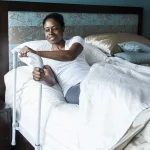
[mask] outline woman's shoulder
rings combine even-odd
[[[72,45],[72,44],[76,43],[80,43],[83,47],[84,45],[84,41],[82,37],[80,36],[75,36],[70,39],[69,40],[65,40],[66,50],[68,46],[68,50]]]
[[[83,38],[82,37],[77,35],[78,36],[74,36],[69,40],[83,40]]]
[[[71,44],[75,43],[79,43],[83,46],[84,45],[84,41],[82,37],[80,36],[75,36],[71,38],[70,41]]]

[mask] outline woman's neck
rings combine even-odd
[[[52,44],[52,50],[65,50],[65,40],[61,40],[60,42],[56,44]]]

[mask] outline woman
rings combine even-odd
[[[35,51],[27,47],[22,48],[20,53],[20,57],[25,57],[28,52],[32,52],[42,57],[49,58],[50,60],[50,65],[52,66],[46,66],[42,69],[36,68],[34,68],[33,75],[33,79],[37,81],[41,79],[43,76],[43,71],[44,73],[44,77],[45,83],[46,81],[49,86],[53,86],[56,82],[56,78],[62,89],[67,102],[77,104],[79,104],[80,84],[84,79],[88,73],[90,68],[90,67],[84,58],[84,56],[82,52],[83,50],[84,42],[82,38],[78,36],[73,37],[69,40],[65,40],[63,39],[63,35],[65,27],[64,19],[62,15],[57,13],[52,13],[45,17],[43,21],[43,25],[45,32],[45,36],[47,40],[51,43],[52,47],[51,46],[51,51]]]

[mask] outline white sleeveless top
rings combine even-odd
[[[86,62],[83,51],[81,53],[75,60],[71,61],[59,61],[51,59],[49,59],[49,64],[52,69],[54,72],[61,87],[63,91],[64,96],[65,96],[68,90],[73,86],[83,81],[87,74],[88,74],[90,67],[88,63]],[[70,39],[71,40],[66,40],[65,43],[65,50],[69,50],[73,43],[80,43],[83,47],[84,45],[84,41],[80,36],[76,36]]]

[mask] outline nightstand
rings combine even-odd
[[[7,106],[4,102],[0,100],[0,150],[11,150],[11,126],[12,128],[11,121],[11,108]]]

